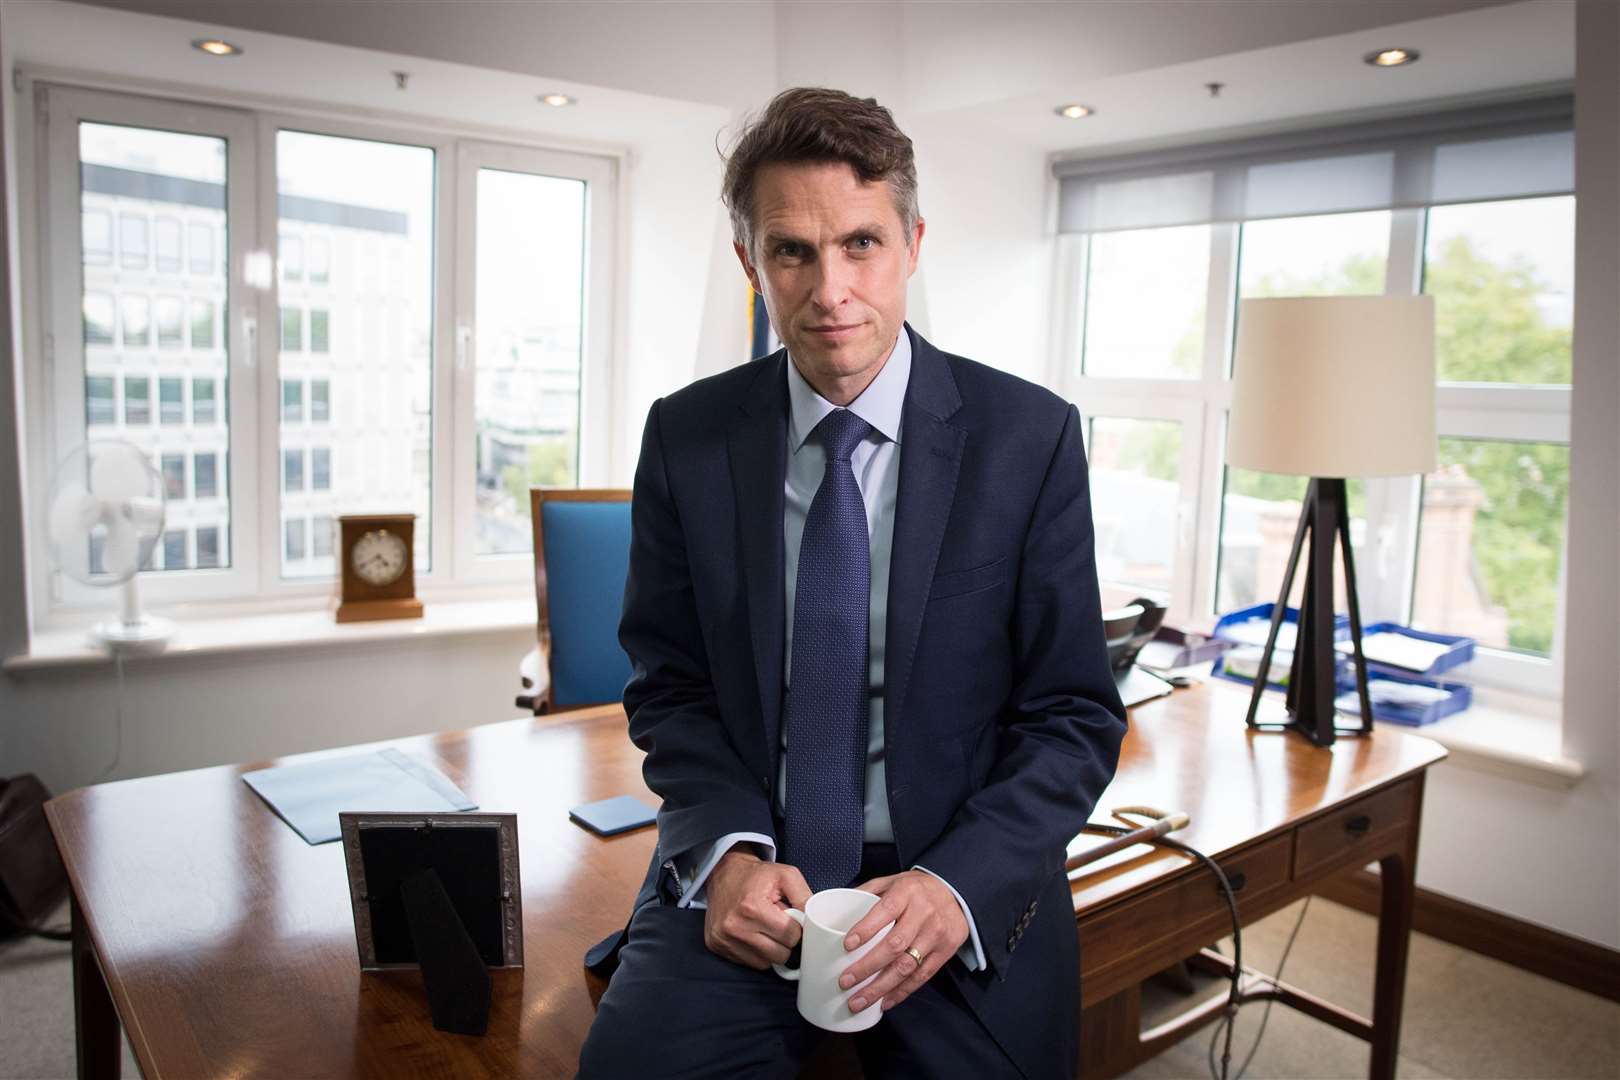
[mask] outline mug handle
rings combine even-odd
[[[801,976],[801,970],[797,968],[788,968],[780,964],[773,963],[772,967],[779,976],[790,981],[798,981]],[[785,914],[799,923],[802,928],[805,924],[805,915],[801,910],[789,908],[785,910]]]

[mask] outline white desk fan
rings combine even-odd
[[[115,651],[161,651],[176,630],[172,621],[142,614],[139,604],[136,579],[162,532],[165,515],[165,498],[161,476],[142,450],[121,440],[94,440],[74,450],[59,466],[52,488],[49,518],[49,537],[56,566],[67,576],[85,585],[100,587],[123,586],[122,617],[97,623],[90,633],[93,640]],[[98,570],[91,565],[91,540],[100,539],[101,565]]]

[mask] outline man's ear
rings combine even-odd
[[[918,263],[921,242],[925,231],[925,220],[919,216],[916,221],[910,241],[908,256],[908,267],[907,274],[908,278],[914,274]]]
[[[756,293],[763,295],[763,291],[760,284],[757,270],[750,262],[746,249],[742,244],[734,242],[733,248],[751,285]]]

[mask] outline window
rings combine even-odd
[[[301,423],[303,419],[303,383],[295,379],[283,379],[282,384],[282,423]]]
[[[283,231],[279,237],[282,281],[294,282],[303,280],[303,242],[301,237]]]
[[[577,483],[579,449],[585,184],[577,180],[486,167],[477,169],[477,394],[475,412],[482,455],[477,462],[476,553],[483,555],[529,552],[532,546],[528,490],[531,485],[571,485]],[[535,282],[556,282],[554,287],[533,288]]]
[[[283,487],[285,492],[290,493],[304,492],[304,451],[300,449],[290,449],[283,452]]]
[[[122,340],[125,349],[145,348],[150,345],[150,305],[147,297],[139,294],[125,294],[120,299]]]
[[[312,519],[311,530],[311,554],[314,559],[331,558],[333,554],[335,534],[335,519],[327,515],[317,515]]]
[[[44,445],[74,445],[92,432],[130,436],[157,462],[180,456],[185,490],[168,525],[187,537],[186,562],[203,573],[150,575],[149,602],[323,598],[334,570],[330,522],[336,512],[415,512],[417,578],[425,586],[521,581],[531,576],[526,502],[502,498],[500,473],[484,476],[479,445],[498,442],[510,486],[534,464],[568,482],[603,483],[612,437],[608,409],[616,165],[611,158],[478,142],[432,129],[387,128],[372,118],[310,117],[52,85],[38,172],[39,246],[27,252],[44,280],[84,283],[45,297],[57,344],[53,377],[41,355],[22,359],[31,399],[51,403],[36,423]],[[504,403],[490,397],[479,369],[490,342],[480,330],[464,365],[437,368],[436,343],[474,325],[479,304],[511,340],[501,367],[515,372]],[[104,605],[106,598],[37,570],[47,610]],[[541,194],[545,208],[517,208],[521,245],[500,235],[499,179],[516,195]],[[545,273],[513,292],[490,276],[539,269]],[[48,485],[47,466],[30,457],[30,483]],[[43,524],[30,522],[31,551],[44,551]],[[267,278],[252,255],[273,252]],[[252,542],[232,544],[233,526]],[[161,537],[153,564],[165,566]]]
[[[120,265],[126,269],[146,269],[149,261],[148,244],[148,222],[144,216],[126,213],[119,215],[120,235]]]
[[[211,526],[198,528],[195,535],[196,545],[196,564],[198,568],[215,568],[221,566],[220,547],[220,531],[218,527]]]
[[[1082,369],[1086,375],[1143,378],[1197,378],[1201,370],[1210,256],[1210,226],[1195,226],[1101,233],[1091,236],[1083,300],[1085,313]]]
[[[131,426],[151,424],[150,380],[145,377],[126,377],[124,381],[125,393],[125,424]]]
[[[185,412],[183,396],[183,379],[178,376],[166,376],[159,379],[159,420],[162,425],[178,425],[184,422]]]
[[[183,347],[183,307],[180,298],[172,296],[159,296],[155,302],[158,344],[161,349],[177,349]]]
[[[331,253],[329,241],[324,237],[317,236],[309,238],[308,255],[308,279],[311,284],[325,285],[329,282]]]
[[[111,264],[113,251],[112,220],[110,212],[99,210],[87,210],[82,213],[81,224],[82,263],[87,266],[103,266]]]
[[[302,519],[288,519],[284,525],[284,559],[289,562],[300,562],[306,558],[306,522]]]
[[[1084,159],[1068,173],[1061,161],[1064,291],[1073,300],[1061,318],[1054,368],[1086,416],[1098,568],[1110,603],[1143,590],[1169,599],[1173,618],[1207,624],[1214,614],[1276,600],[1308,479],[1228,468],[1224,462],[1233,347],[1244,297],[1427,293],[1435,298],[1439,468],[1429,477],[1349,478],[1348,496],[1362,616],[1473,636],[1480,644],[1476,680],[1556,694],[1562,552],[1568,508],[1570,337],[1574,268],[1573,146],[1567,129],[1534,137],[1536,155],[1517,141],[1404,143],[1402,152],[1345,156],[1278,163],[1275,139],[1261,156],[1238,143],[1203,167],[1181,159],[1176,176],[1152,175],[1140,158]],[[1431,203],[1391,205],[1390,192],[1433,192]],[[1344,611],[1343,576],[1335,566],[1338,607]],[[1290,603],[1303,592],[1301,570]]]
[[[297,352],[303,350],[303,314],[300,309],[283,307],[281,313],[281,352]]]
[[[1181,499],[1180,464],[1182,453],[1182,426],[1172,421],[1101,418],[1090,420],[1086,443],[1098,570],[1100,578],[1133,587],[1167,593],[1171,592]]]
[[[216,268],[214,253],[213,232],[208,224],[195,222],[188,225],[189,271],[195,275],[208,275],[214,272]],[[217,532],[215,549],[217,554]],[[199,564],[202,557],[199,552]]]
[[[192,386],[192,421],[195,426],[213,425],[217,421],[215,395],[215,381],[211,378],[194,378]]]
[[[323,448],[312,448],[310,457],[311,475],[311,491],[325,491],[331,489],[331,449]]]
[[[211,350],[215,343],[215,307],[212,301],[206,298],[194,297],[190,301],[190,328],[191,348],[195,351]]]
[[[218,494],[218,456],[214,453],[197,453],[193,459],[193,473],[194,499],[199,500],[216,498]]]
[[[299,380],[297,410],[287,409],[284,387],[282,444],[288,454],[304,455],[288,441],[293,426],[309,421],[324,424],[323,446],[309,451],[307,483],[309,491],[332,491],[342,498],[345,512],[408,510],[417,514],[416,572],[431,572],[433,524],[432,472],[393,467],[382,469],[373,483],[344,484],[330,469],[335,448],[372,443],[386,463],[410,463],[417,448],[431,451],[433,426],[434,235],[438,228],[434,198],[437,155],[431,147],[282,129],[276,137],[277,170],[283,243],[290,236],[300,236],[298,273],[305,279],[300,293],[307,296],[328,272],[329,244],[337,249],[374,244],[398,277],[376,282],[369,297],[353,291],[325,293],[308,309],[288,307],[283,316],[283,350],[308,353],[323,375],[309,381],[307,411],[303,381]],[[333,339],[332,325],[348,326],[364,303],[382,307],[389,347],[369,365],[345,350],[346,338]],[[350,386],[367,404],[368,414],[343,424],[333,423],[329,404],[334,384]],[[307,506],[294,494],[305,489],[287,484],[281,515],[289,521]],[[311,563],[293,572],[300,576],[329,575],[332,565]],[[356,185],[359,175],[378,178],[376,184]]]
[[[109,425],[116,422],[115,389],[115,379],[110,376],[91,376],[86,378],[86,423],[91,426]]]
[[[169,530],[164,532],[162,540],[163,560],[163,569],[170,570],[187,568],[187,533],[183,530]]]
[[[1442,382],[1557,385],[1570,383],[1573,302],[1574,200],[1568,197],[1436,207],[1429,211],[1425,247],[1423,292],[1436,297],[1436,367]]]
[[[169,217],[158,217],[154,224],[154,252],[156,269],[160,272],[172,273],[180,271],[182,264],[181,239],[181,226],[179,220]]]
[[[317,310],[310,310],[310,339],[309,348],[312,353],[329,353],[329,311]]]
[[[186,492],[185,471],[185,457],[180,454],[163,454],[161,458],[160,469],[163,480],[166,499],[173,501],[185,499]]]
[[[113,344],[114,322],[114,308],[112,296],[106,293],[96,293],[86,292],[83,301],[83,337],[85,345],[109,345]]]

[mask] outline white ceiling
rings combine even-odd
[[[1254,128],[1325,114],[1363,115],[1428,100],[1468,98],[1573,78],[1573,0],[1124,0],[913,2],[890,0],[90,0],[101,6],[177,19],[143,21],[140,43],[92,24],[94,8],[48,0],[5,0],[9,15],[28,8],[73,12],[88,31],[80,37],[52,35],[53,63],[83,47],[100,50],[78,66],[160,67],[177,81],[207,81],[221,62],[183,48],[180,38],[218,33],[244,41],[250,52],[233,63],[232,85],[251,79],[258,91],[439,115],[481,114],[488,122],[598,137],[641,103],[643,122],[657,123],[653,97],[752,110],[783,84],[821,83],[872,94],[894,106],[900,118],[1048,152],[1187,137],[1188,132]],[[1423,61],[1409,69],[1375,70],[1361,63],[1361,53],[1392,42],[1423,50]],[[556,87],[579,94],[581,106],[536,118],[533,94]],[[1079,123],[1056,118],[1051,107],[1069,99],[1094,105],[1099,115]],[[389,69],[402,63],[413,72],[409,95],[394,92]],[[602,126],[598,109],[610,102],[618,120]],[[1204,82],[1226,83],[1219,98],[1209,98]]]

